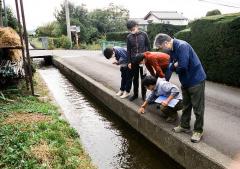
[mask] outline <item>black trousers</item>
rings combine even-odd
[[[132,67],[130,75],[132,80],[133,80],[134,94],[136,96],[138,96],[139,86],[139,72],[140,74],[141,80],[144,79],[144,76],[145,78],[146,74],[143,74],[143,67],[142,67],[138,65],[132,65]],[[145,87],[141,85],[141,88],[142,98],[145,99],[146,93],[146,89]]]

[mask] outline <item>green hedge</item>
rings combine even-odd
[[[126,42],[127,36],[129,33],[127,32],[110,32],[112,33],[107,33],[106,36],[106,40],[109,41],[122,41]]]
[[[186,29],[186,26],[177,25],[165,24],[149,24],[148,27],[148,31],[147,31],[151,44],[153,44],[155,37],[158,33],[165,33],[173,37],[175,33],[179,32],[181,30]]]
[[[189,41],[197,53],[201,60],[207,73],[208,80],[227,84],[229,85],[240,86],[240,13],[235,13],[237,14],[219,15],[206,17],[195,21],[191,23],[191,31],[182,31],[177,33],[176,36],[177,38],[182,39]]]
[[[63,36],[59,38],[50,38],[48,39],[48,43],[49,49],[59,48],[70,49],[71,47],[71,43],[67,36]]]
[[[180,39],[183,39],[189,43],[191,43],[191,30],[192,29],[189,28],[185,29],[176,33],[174,36]]]

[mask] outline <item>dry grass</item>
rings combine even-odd
[[[3,124],[15,124],[19,123],[22,124],[22,123],[26,124],[30,124],[42,122],[47,122],[52,120],[51,117],[41,114],[33,113],[35,114],[31,113],[14,113],[10,115],[4,120]]]
[[[46,141],[41,141],[40,144],[36,145],[32,147],[31,148],[31,154],[41,163],[46,165],[48,169],[52,168],[52,162],[54,159],[54,157],[52,151]]]
[[[21,46],[21,44],[20,37],[15,30],[9,27],[4,27],[6,28],[0,28],[0,47],[17,47]]]

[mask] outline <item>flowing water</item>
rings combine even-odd
[[[80,136],[80,140],[84,148],[91,158],[94,164],[100,169],[181,169],[183,168],[167,155],[160,150],[127,124],[124,121],[93,98],[88,96],[84,91],[77,88],[62,75],[59,70],[53,67],[46,67],[39,70],[39,71],[46,83],[56,101],[60,106],[65,117],[71,125],[76,129]]]

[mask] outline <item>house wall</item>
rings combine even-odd
[[[160,20],[154,16],[152,15],[150,15],[147,20],[152,20],[152,23],[161,23],[165,24],[180,25],[187,25],[188,23],[188,21],[186,20],[167,20],[169,19]]]

